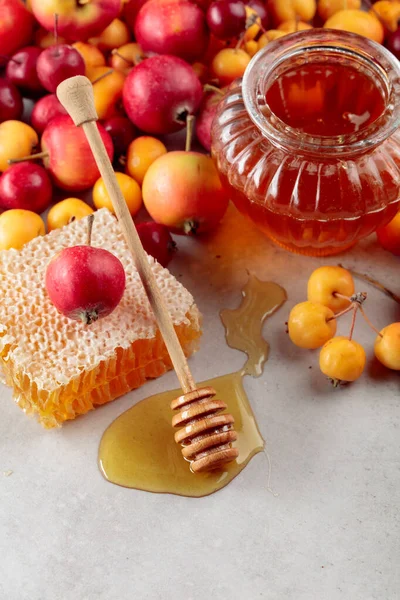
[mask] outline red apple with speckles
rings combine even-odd
[[[52,185],[49,177],[45,169],[41,166],[37,164],[29,162],[23,162],[11,166],[0,176],[0,209],[4,210],[15,209],[23,209],[32,211],[39,214],[46,210],[51,203],[52,195]]]
[[[123,20],[127,23],[132,32],[134,28],[136,18],[141,8],[148,0],[128,0],[124,5],[122,13]]]
[[[37,72],[39,80],[45,89],[50,92],[55,92],[59,84],[66,79],[78,75],[85,75],[86,69],[84,60],[81,54],[74,48],[66,44],[59,44],[50,47],[42,51],[37,62]]]
[[[211,128],[218,104],[221,100],[223,94],[216,92],[206,93],[203,99],[198,115],[196,119],[195,128],[196,136],[198,140],[206,151],[210,152],[211,148]]]
[[[125,288],[126,280],[124,268],[120,260],[112,253],[104,249],[86,245],[65,248],[52,259],[47,268],[45,278],[46,289],[51,301],[59,312],[71,319],[81,321],[84,325],[89,325],[101,318],[105,317],[112,313],[121,301]]]
[[[39,99],[35,104],[32,110],[31,117],[31,125],[40,136],[42,134],[47,126],[54,117],[67,114],[67,113],[55,94],[49,94]]]
[[[166,226],[152,221],[139,223],[136,226],[137,231],[142,244],[145,251],[159,262],[164,268],[168,265],[177,250],[177,246],[172,237],[171,234]]]
[[[6,71],[6,75],[22,92],[26,96],[36,96],[41,93],[44,93],[44,89],[37,75],[37,61],[42,51],[43,50],[35,46],[28,46],[17,51],[10,59],[7,64]]]
[[[123,92],[123,102],[126,113],[132,122],[142,131],[157,135],[175,132],[185,127],[187,116],[195,114],[200,106],[203,94],[202,87],[199,79],[190,65],[178,57],[166,55],[149,57],[131,70],[125,81]]]
[[[114,155],[117,157],[125,153],[129,145],[136,135],[136,130],[134,126],[127,117],[119,116],[115,116],[103,121],[104,129],[108,132],[112,140],[114,148]]]
[[[20,93],[14,84],[6,78],[0,78],[0,123],[9,120],[19,120],[23,112],[23,102]]]
[[[11,55],[18,49],[28,44],[32,38],[35,21],[33,16],[26,8],[24,4],[21,0],[0,0],[0,54],[5,55]]]
[[[75,126],[71,118],[67,115],[61,115],[52,119],[43,134],[41,141],[42,150],[48,153],[48,157],[44,159],[45,165],[49,170],[56,185],[63,189],[73,191],[79,191],[91,188],[100,176],[98,169],[83,129]],[[113,146],[111,137],[98,122],[97,126],[105,145],[111,161],[113,158]]]
[[[165,54],[177,56],[189,62],[193,62],[199,59],[205,52],[208,42],[208,31],[204,12],[195,4],[186,0],[150,0],[141,7],[136,19],[134,29],[136,39],[144,52],[153,52],[159,54]]]

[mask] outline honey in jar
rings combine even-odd
[[[319,256],[335,254],[344,250],[392,219],[400,205],[400,64],[385,48],[365,38],[345,32],[315,29],[296,33],[271,43],[255,56],[247,68],[244,77],[231,85],[218,108],[212,131],[212,152],[222,178],[236,206],[273,240],[290,251]]]

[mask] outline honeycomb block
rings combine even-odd
[[[48,298],[44,282],[47,264],[56,253],[67,247],[87,243],[87,219],[76,221],[45,236],[36,238],[19,250],[0,251],[0,368],[4,383],[12,387],[15,401],[26,413],[34,414],[44,427],[51,428],[112,400],[141,385],[148,379],[158,377],[172,367],[169,356],[117,220],[106,208],[95,212],[91,245],[108,249],[122,261],[126,274],[126,289],[119,305],[112,314],[88,326],[59,314]],[[197,350],[201,333],[200,314],[191,295],[169,272],[148,255],[148,259],[172,319],[178,336],[187,357]]]

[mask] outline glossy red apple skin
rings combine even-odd
[[[170,133],[178,131],[185,126],[187,115],[196,113],[200,106],[203,94],[201,82],[190,65],[178,57],[167,55],[149,57],[131,70],[125,81],[123,92],[123,102],[126,113],[132,122],[142,131],[157,135]]]
[[[5,55],[11,55],[20,48],[27,45],[32,39],[35,22],[33,15],[27,9],[21,0],[0,0],[0,54]]]
[[[21,118],[23,111],[23,103],[22,98],[17,88],[12,82],[5,78],[0,78],[0,123],[9,120],[18,120]]]
[[[37,72],[39,80],[45,89],[50,92],[55,92],[59,84],[66,79],[78,75],[85,75],[86,68],[82,55],[74,48],[66,44],[58,44],[50,47],[42,51],[37,62]]]
[[[112,313],[120,302],[125,289],[126,279],[124,268],[121,262],[117,257],[107,250],[86,245],[65,248],[51,260],[46,270],[45,281],[46,288],[50,299],[59,312],[72,319],[80,321],[88,325],[100,318],[105,317]]]
[[[54,15],[58,14],[58,34],[70,42],[79,41],[85,41],[100,34],[120,13],[121,5],[121,0],[90,0],[89,2],[75,3],[70,2],[71,10],[65,10],[65,0],[53,0],[53,2],[40,0],[31,0],[31,5],[32,11],[38,22],[48,31],[52,31],[54,27]]]
[[[186,0],[150,0],[142,6],[137,16],[134,27],[135,37],[144,52],[153,52],[159,54],[167,54],[177,56],[189,62],[193,62],[199,59],[204,53],[207,47],[209,36],[204,12],[195,4]]]
[[[195,129],[196,136],[201,145],[209,152],[211,151],[211,127],[219,102],[221,101],[222,95],[217,92],[213,92],[211,93],[207,93],[204,97],[198,114],[196,118]]]
[[[44,131],[41,141],[42,150],[48,152],[49,156],[45,161],[45,166],[48,168],[54,182],[60,188],[71,191],[81,191],[92,187],[100,175],[82,127],[75,126],[71,118],[67,115],[61,115],[53,118]],[[102,125],[97,124],[101,136],[105,144],[108,155],[113,161],[113,144],[110,136],[104,129]]]
[[[122,14],[123,19],[131,30],[133,33],[136,18],[141,8],[148,0],[128,0],[124,5],[123,9]]]
[[[53,193],[51,181],[45,169],[40,165],[27,161],[10,166],[0,177],[0,210],[19,209],[29,210],[39,214],[46,210],[49,206],[51,202]]]
[[[6,75],[21,91],[26,96],[36,96],[45,91],[38,77],[36,67],[38,58],[43,50],[35,46],[27,46],[15,52],[9,61],[8,61],[6,69]]]
[[[114,116],[102,122],[104,129],[110,134],[114,148],[114,156],[117,157],[125,153],[129,145],[136,135],[136,129],[131,121],[127,117],[119,116]]]
[[[31,125],[40,136],[42,134],[47,126],[54,117],[67,114],[66,111],[57,98],[56,94],[47,94],[38,100],[33,107],[31,115]]]
[[[142,244],[145,251],[159,262],[164,268],[168,265],[176,252],[177,247],[167,227],[166,226],[155,222],[150,221],[139,223],[136,226],[137,231]]]

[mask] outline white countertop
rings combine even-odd
[[[57,430],[46,431],[14,405],[9,389],[0,386],[0,600],[173,600],[251,600],[261,597],[273,600],[398,600],[400,581],[400,444],[400,374],[387,371],[373,360],[373,334],[360,318],[354,337],[364,345],[369,356],[366,372],[357,384],[334,390],[318,371],[318,354],[294,348],[283,329],[290,307],[305,299],[307,278],[316,265],[341,263],[371,274],[399,293],[399,260],[378,247],[374,236],[339,258],[315,259],[292,255],[278,249],[231,209],[218,233],[206,240],[178,239],[180,251],[171,265],[172,272],[191,290],[204,316],[204,334],[200,350],[189,362],[198,381],[240,369],[246,357],[226,345],[218,310],[239,305],[247,268],[262,280],[274,280],[287,289],[289,301],[265,324],[264,334],[272,349],[262,378],[243,380],[271,460],[270,484],[274,494],[268,489],[269,469],[266,454],[258,454],[235,480],[223,490],[202,499],[153,494],[122,488],[105,482],[96,465],[98,445],[103,432],[113,419],[138,401],[161,390],[178,387],[172,372],[132,393]],[[365,309],[379,328],[400,319],[400,306],[368,285],[357,282],[358,289],[369,291]],[[338,329],[346,332],[346,316]]]

